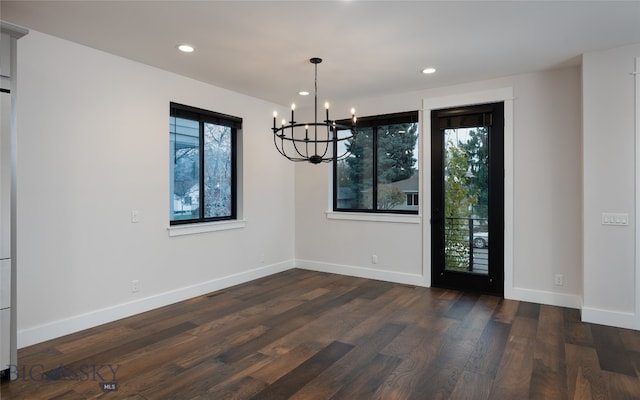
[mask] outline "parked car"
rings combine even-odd
[[[473,247],[476,248],[484,248],[488,247],[489,243],[489,236],[488,232],[474,232],[473,235]]]

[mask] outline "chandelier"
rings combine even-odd
[[[355,110],[351,108],[351,122],[349,126],[330,120],[329,115],[329,102],[325,103],[326,120],[318,122],[317,73],[318,64],[322,62],[321,58],[314,57],[309,60],[315,66],[314,107],[314,122],[304,123],[295,122],[295,103],[291,107],[291,121],[282,120],[280,128],[276,125],[277,111],[273,113],[273,130],[275,148],[285,157],[294,162],[307,161],[314,164],[347,158],[350,153],[344,145],[339,149],[338,143],[356,138],[356,121]],[[340,130],[340,137],[337,135]]]

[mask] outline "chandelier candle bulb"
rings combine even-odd
[[[274,111],[273,114],[273,129],[276,129],[276,123],[277,111]]]
[[[326,116],[326,122],[329,122],[329,103],[327,102],[325,102]]]

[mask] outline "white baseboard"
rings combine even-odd
[[[557,293],[545,291],[520,288],[505,288],[505,298],[515,300],[555,306],[579,309],[582,307],[582,300],[580,296],[576,295]]]
[[[582,309],[582,321],[585,322],[611,326],[622,328],[638,330],[640,327],[636,313],[630,313],[593,308],[584,306]]]
[[[384,281],[419,286],[425,286],[424,277],[420,274],[411,274],[393,271],[368,268],[353,266],[327,263],[305,260],[296,259],[295,264],[298,268],[322,272],[340,274],[344,275]]]
[[[305,260],[290,260],[219,278],[147,297],[130,302],[101,309],[18,331],[18,348],[22,348],[86,329],[209,293],[294,268],[298,268],[321,272],[332,273],[418,286],[427,286],[424,277],[420,274],[413,274],[353,266],[327,263]],[[633,313],[627,313],[584,307],[580,296],[520,288],[505,288],[505,298],[516,300],[578,309],[582,310],[582,321],[630,329],[640,329],[637,316]]]
[[[419,274],[410,274],[391,271],[345,265],[326,263],[299,259],[294,262],[298,268],[322,272],[339,274],[358,277],[419,286],[426,286],[424,277]],[[577,295],[565,294],[521,288],[505,288],[505,298],[521,301],[578,309],[582,308],[582,301],[581,297]]]
[[[226,288],[294,268],[294,261],[290,260],[215,279],[205,282],[185,287],[143,298],[134,301],[97,310],[88,313],[75,316],[18,331],[17,347],[21,348],[35,344],[127,317]]]

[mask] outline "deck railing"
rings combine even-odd
[[[455,218],[447,217],[445,220],[445,251],[446,269],[479,273],[488,273],[488,235],[480,232],[486,232],[486,229],[488,220],[481,218]],[[487,245],[480,245],[482,241]]]

